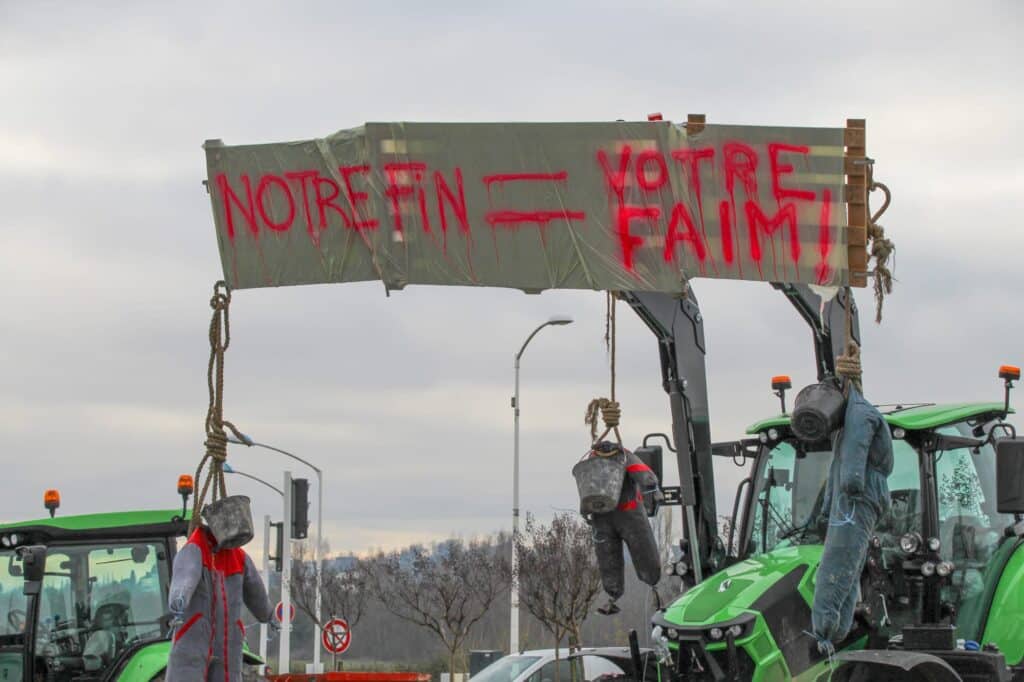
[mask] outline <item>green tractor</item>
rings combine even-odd
[[[881,407],[893,435],[895,466],[889,480],[893,510],[878,522],[861,580],[861,593],[854,628],[833,659],[822,656],[809,633],[816,571],[820,562],[827,523],[822,520],[822,499],[832,455],[829,442],[809,447],[792,435],[784,401],[785,379],[779,376],[772,384],[783,399],[783,414],[752,425],[746,440],[714,445],[714,454],[732,456],[737,464],[752,463],[751,474],[738,487],[725,559],[714,572],[654,616],[652,637],[677,680],[781,682],[788,680],[936,680],[1024,680],[1024,527],[1022,513],[1024,447],[1005,420],[1009,412],[1009,389],[1020,370],[1006,366],[999,371],[1007,386],[1007,402],[946,405],[898,405]],[[687,574],[686,559],[665,569],[668,573]]]
[[[179,509],[66,516],[0,525],[0,682],[146,682],[163,679],[171,644],[167,613],[167,596],[173,558],[188,529],[187,517]],[[47,491],[46,502],[52,514],[59,502],[56,491]],[[246,650],[246,663],[258,665],[264,662]]]
[[[681,576],[688,591],[653,617],[653,640],[674,681],[741,681],[830,680],[1024,681],[1024,441],[1005,420],[1010,412],[1008,392],[1021,373],[1014,367],[1000,368],[1006,391],[1002,402],[947,405],[897,405],[881,407],[894,439],[895,468],[889,479],[893,511],[879,521],[862,577],[855,629],[831,659],[819,654],[810,630],[816,571],[821,559],[827,522],[820,521],[823,492],[832,457],[830,442],[808,447],[793,436],[784,402],[789,379],[777,377],[772,386],[782,401],[782,415],[752,425],[745,441],[711,443],[703,316],[692,290],[682,301],[641,291],[620,294],[658,338],[663,384],[672,408],[672,434],[649,434],[634,452],[661,474],[662,448],[647,442],[659,436],[675,456],[680,486],[663,488],[665,503],[682,507],[683,540],[666,572]],[[835,375],[836,361],[849,339],[860,342],[858,312],[849,290],[826,298],[807,285],[773,284],[810,328],[818,380]],[[739,484],[727,538],[720,537],[715,509],[714,456],[730,456],[739,465],[752,464],[750,476]]]

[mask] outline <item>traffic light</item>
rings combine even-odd
[[[282,571],[284,542],[283,525],[282,521],[269,524],[275,529],[275,547],[274,554],[270,554],[268,558],[273,562],[275,571],[279,573]]]
[[[291,539],[306,539],[308,535],[309,521],[308,509],[309,505],[309,479],[292,478],[291,502],[292,506],[291,515],[292,522]]]

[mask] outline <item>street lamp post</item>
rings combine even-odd
[[[313,558],[316,569],[315,611],[318,624],[322,622],[322,573],[323,569],[321,556],[323,509],[323,473],[321,469],[299,456],[277,447],[255,441],[245,434],[241,434],[241,440],[230,436],[226,439],[231,443],[253,447],[259,447],[276,452],[304,464],[315,472],[317,480],[318,501],[317,508],[317,527]],[[313,673],[322,672],[320,634],[318,627],[313,627],[313,645],[314,659],[311,670],[306,671]]]
[[[270,532],[271,524],[269,515],[264,515],[263,557],[263,573],[266,589],[269,595],[270,585]],[[242,476],[266,486],[284,498],[283,491],[265,480],[235,469],[229,464],[225,462],[223,468],[225,473]],[[267,623],[260,623],[259,648],[259,654],[265,664],[268,659],[268,640],[269,632]]]
[[[520,360],[527,346],[537,333],[544,327],[566,325],[573,322],[571,317],[563,315],[552,317],[531,332],[515,356],[515,392],[512,401],[512,407],[514,411],[514,455],[513,472],[512,545],[512,575],[510,605],[511,616],[510,629],[510,649],[509,654],[513,655],[519,651],[519,602],[518,557],[515,544],[518,536],[519,524],[519,463],[520,373]]]

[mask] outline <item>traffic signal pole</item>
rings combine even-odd
[[[270,538],[271,524],[269,515],[264,515],[263,561],[263,578],[265,583],[265,587],[269,595],[270,585]],[[269,626],[265,623],[260,623],[260,634],[259,655],[266,664],[268,652],[268,632]],[[266,665],[264,665],[261,673],[265,672]]]
[[[283,518],[282,532],[284,536],[282,546],[281,592],[282,614],[279,647],[279,655],[278,670],[279,674],[288,674],[290,666],[291,605],[290,584],[292,563],[291,558],[292,502],[293,487],[291,471],[284,471],[283,498]]]

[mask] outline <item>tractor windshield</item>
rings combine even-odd
[[[819,544],[823,542],[824,525],[820,523],[824,490],[832,460],[832,450],[804,450],[797,440],[791,439],[777,443],[758,464],[752,500],[752,522],[749,528],[749,554],[754,555],[792,544]],[[913,531],[920,531],[920,470],[918,452],[904,440],[894,440],[894,468],[888,479],[892,502],[892,512],[880,520],[876,531],[886,546],[896,546],[901,535]]]
[[[160,622],[166,609],[168,574],[166,550],[162,545],[147,543],[100,544],[52,546],[48,549],[45,576],[40,601],[34,649],[37,669],[46,670],[46,680],[62,681],[102,679],[117,661],[120,655],[137,643],[162,637],[167,630]]]
[[[21,572],[21,562],[15,555],[14,550],[1,550],[0,555],[0,680],[22,680],[24,637],[27,609],[25,596],[23,592],[24,584]]]
[[[832,456],[830,451],[798,452],[796,440],[786,440],[779,443],[769,450],[768,456],[759,463],[752,502],[753,506],[753,522],[750,528],[749,554],[754,555],[770,551],[782,543],[805,542],[821,542],[803,530],[810,527],[816,515]]]
[[[1011,515],[997,513],[996,505],[995,453],[992,445],[983,445],[975,455],[973,449],[961,448],[934,453],[939,522],[940,557],[955,564],[952,576],[943,591],[943,600],[953,605],[958,615],[957,623],[960,636],[967,638],[979,638],[984,613],[988,607],[986,594],[994,589],[1003,567],[1003,561],[998,560],[997,553],[1004,536],[1004,530],[1015,523]],[[974,425],[962,423],[936,429],[942,434],[975,438]]]

